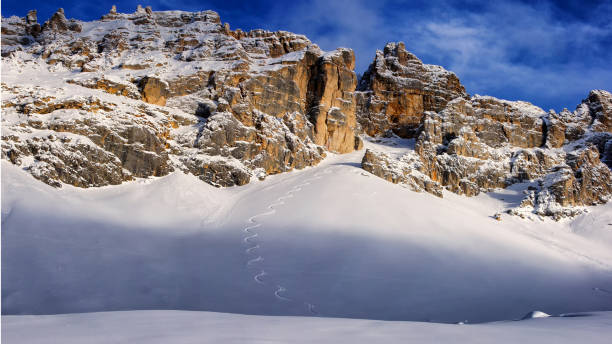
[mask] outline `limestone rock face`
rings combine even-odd
[[[355,60],[353,52],[347,49],[340,49],[333,53],[322,56],[317,60],[310,82],[310,94],[308,94],[309,117],[315,125],[314,139],[315,143],[325,146],[332,151],[342,153],[351,152],[355,146],[355,127],[356,123],[355,112],[355,105],[352,99],[357,80],[354,72]]]
[[[363,169],[371,173],[395,184],[401,183],[406,185],[414,191],[426,191],[442,198],[442,188],[440,184],[420,174],[418,170],[411,167],[419,163],[419,157],[415,154],[407,154],[403,156],[398,160],[393,158],[388,154],[367,149],[362,160],[362,165]]]
[[[596,132],[600,142],[598,143],[599,149],[602,153],[605,151],[605,143],[606,133],[612,133],[612,96],[609,91],[601,90],[594,90],[589,93],[587,98],[572,112],[565,110],[559,113],[551,112],[548,117],[548,146],[554,148],[562,147],[564,144],[582,139]]]
[[[147,76],[140,80],[139,85],[140,91],[142,95],[142,99],[146,102],[152,104],[163,106],[166,104],[166,100],[168,96],[169,92],[167,83],[155,77],[151,77]]]
[[[230,30],[229,25],[222,25],[218,14],[212,11],[194,12],[171,11],[157,12],[140,7],[134,13],[124,14],[113,9],[98,21],[86,22],[67,19],[63,10],[59,10],[36,32],[36,12],[30,12],[26,18],[10,17],[2,20],[3,85],[3,117],[11,118],[3,127],[3,157],[26,168],[45,162],[54,168],[39,169],[38,178],[54,185],[68,183],[86,187],[119,183],[130,178],[163,175],[175,169],[194,174],[204,181],[217,186],[244,185],[254,176],[258,178],[316,164],[330,151],[345,153],[360,147],[355,111],[354,93],[357,80],[354,71],[354,55],[350,48],[324,52],[305,37],[288,32]],[[73,144],[77,137],[93,152],[104,153],[108,173],[98,174],[90,153],[77,154]],[[32,137],[38,137],[42,143],[49,134],[59,138],[45,156],[34,153],[40,150]],[[76,181],[67,176],[78,170],[72,165],[83,168],[84,179]],[[32,83],[5,71],[10,70],[34,77]],[[51,164],[51,155],[64,162]],[[49,121],[61,121],[61,126],[50,125]],[[62,157],[71,156],[70,164]]]
[[[80,32],[82,28],[80,24],[73,20],[70,21],[66,19],[63,8],[59,8],[57,12],[53,14],[51,18],[42,26],[42,30],[45,31],[62,32],[71,31]],[[32,20],[28,17],[28,21]]]
[[[17,123],[3,128],[2,145],[2,157],[30,171],[37,178],[56,187],[64,183],[82,187],[117,184],[135,177],[162,176],[173,170],[167,153],[168,133],[175,121],[170,114],[148,106],[132,107],[129,99],[125,98],[127,102],[113,103],[90,96],[71,95],[61,92],[54,97],[46,96],[50,90],[37,87],[8,87],[3,84],[3,117],[7,123]]]
[[[505,187],[517,181],[539,177],[542,170],[539,166],[554,164],[555,155],[550,156],[543,154],[540,148],[544,143],[544,111],[528,103],[503,101],[490,97],[475,97],[470,100],[459,98],[452,101],[440,113],[430,112],[426,113],[422,129],[417,141],[415,150],[423,162],[420,172],[454,192],[471,196],[495,188]]]
[[[593,123],[590,125],[593,131],[612,133],[612,95],[608,92],[604,90],[592,90],[587,98],[582,103],[587,106]]]
[[[127,97],[134,99],[141,99],[141,95],[137,86],[130,82],[115,81],[106,79],[103,77],[89,77],[87,78],[79,78],[67,80],[67,83],[71,83],[79,85],[84,87],[101,90],[110,94],[119,95]]]
[[[61,8],[41,26],[35,10],[22,17],[2,18],[2,158],[20,166],[48,184],[59,186],[65,183],[83,187],[118,184],[130,179],[164,175],[179,169],[215,186],[243,185],[256,178],[315,165],[329,152],[346,153],[364,147],[359,135],[409,137],[414,146],[399,158],[368,149],[362,161],[363,168],[389,181],[442,196],[444,189],[469,196],[525,181],[533,182],[522,205],[510,211],[522,216],[541,215],[558,217],[575,215],[583,206],[605,202],[611,197],[612,135],[612,94],[603,90],[594,90],[574,111],[546,112],[532,104],[479,96],[469,97],[456,75],[438,66],[424,64],[401,43],[387,43],[358,83],[353,50],[341,48],[325,53],[304,36],[283,31],[233,30],[214,12],[153,11],[139,6],[134,13],[119,13],[114,9],[97,21],[84,22],[67,18]]]
[[[9,138],[2,143],[2,157],[16,164],[21,164],[23,159],[27,157],[32,157],[38,162],[25,168],[36,178],[50,185],[59,187],[64,183],[80,187],[97,186],[112,184],[119,184],[126,180],[132,179],[131,174],[123,169],[118,157],[96,146],[73,141],[70,137],[63,136],[59,139],[53,135],[45,137],[36,137],[24,141]],[[89,163],[84,163],[85,159]]]
[[[426,111],[441,111],[446,105],[448,101],[458,97],[467,98],[467,94],[456,75],[438,66],[424,64],[414,55],[406,51],[404,43],[388,43],[382,51],[377,51],[375,59],[361,79],[356,99],[357,103],[357,118],[364,132],[371,136],[379,136],[390,130],[395,134],[401,137],[416,137]]]
[[[538,182],[538,188],[529,192],[519,207],[509,210],[509,213],[524,217],[526,213],[533,213],[543,216],[551,216],[558,220],[564,217],[569,217],[581,214],[585,210],[579,206],[603,204],[610,200],[612,193],[612,174],[609,167],[599,161],[599,152],[592,145],[578,149],[568,154],[565,163],[550,169],[548,174]]]
[[[601,132],[606,113],[604,105],[611,94],[605,91],[593,91],[573,113],[565,111],[560,114],[546,112],[526,102],[511,102],[489,97],[458,98],[452,101],[440,112],[426,112],[414,150],[399,158],[393,159],[380,153],[367,152],[362,163],[363,168],[378,176],[393,182],[406,184],[416,191],[426,191],[439,195],[441,186],[452,192],[471,196],[498,188],[504,188],[517,182],[534,181],[538,186],[529,191],[526,198],[518,209],[509,209],[510,213],[522,216],[533,214],[558,218],[580,214],[582,206],[606,203],[612,196],[612,182],[610,168],[602,161],[609,161],[612,134],[608,131]]]

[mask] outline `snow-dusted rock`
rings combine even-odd
[[[405,50],[404,42],[389,43],[385,46],[384,51],[377,51],[373,62],[361,78],[356,99],[358,104],[358,120],[365,133],[372,136],[379,136],[390,130],[401,137],[415,137],[426,111],[439,111],[443,109],[447,102],[457,97],[467,97],[467,93],[455,74],[446,70],[439,66],[423,64],[416,56]]]
[[[30,136],[43,137],[68,133],[77,135],[118,159],[115,168],[130,175],[90,176],[78,184],[67,177],[63,165],[55,164],[53,169],[40,169],[39,178],[55,185],[65,182],[82,186],[94,186],[119,183],[127,178],[166,174],[174,168],[190,171],[209,183],[220,186],[241,185],[249,182],[251,175],[263,176],[317,164],[328,150],[343,153],[349,152],[360,145],[357,137],[353,94],[356,85],[353,51],[347,48],[325,53],[302,35],[284,32],[230,30],[213,11],[192,12],[172,11],[153,12],[149,7],[127,14],[112,10],[98,21],[84,22],[67,18],[61,8],[41,28],[34,10],[25,18],[12,17],[2,21],[3,87],[12,91],[3,93],[4,113],[8,119],[3,124],[3,156],[27,168],[39,162],[34,143],[12,140],[24,135],[13,133],[28,131]],[[93,163],[83,155],[73,163],[90,170]],[[56,149],[47,154],[60,156],[60,148],[73,149],[59,140]],[[49,126],[49,120],[62,120],[62,126]],[[94,126],[104,117],[104,131]],[[150,133],[150,136],[133,136],[133,132]]]
[[[415,149],[399,159],[369,151],[362,162],[365,169],[388,180],[440,195],[443,187],[458,194],[472,195],[524,181],[537,181],[538,187],[529,191],[522,208],[512,212],[556,216],[572,214],[583,206],[606,202],[612,193],[609,168],[612,164],[612,96],[608,91],[593,90],[575,111],[547,112],[526,102],[514,102],[479,96],[469,97],[456,75],[438,66],[427,65],[405,50],[404,43],[389,43],[379,52],[358,85],[354,70],[355,58],[352,50],[343,48],[325,53],[305,37],[284,31],[232,30],[213,12],[154,11],[140,7],[133,14],[118,13],[114,9],[97,21],[84,22],[67,18],[61,9],[41,26],[34,10],[24,18],[12,17],[2,19],[2,86],[3,116],[2,157],[31,171],[38,178],[52,185],[67,183],[85,187],[120,183],[131,178],[164,175],[175,169],[185,170],[216,186],[242,185],[256,178],[317,164],[328,151],[346,153],[362,147],[358,134],[416,137]]]
[[[584,206],[606,203],[612,196],[612,175],[608,166],[600,160],[609,161],[612,134],[603,127],[608,113],[605,103],[611,97],[607,91],[593,91],[575,112],[547,113],[541,109],[528,103],[504,101],[491,97],[476,96],[470,99],[458,98],[451,100],[441,112],[426,112],[414,150],[398,159],[367,153],[362,164],[363,168],[387,180],[415,185],[439,185],[453,192],[470,196],[526,181],[537,181],[538,187],[528,191],[525,199],[517,209],[510,209],[509,213],[524,216],[532,213],[557,219],[582,213]],[[425,190],[440,196],[439,189],[413,186],[416,191]]]
[[[386,180],[396,184],[400,183],[406,185],[411,189],[418,192],[424,191],[429,192],[437,196],[442,197],[442,188],[439,183],[433,181],[427,176],[422,174],[417,167],[420,163],[419,157],[415,153],[410,153],[403,156],[398,160],[383,152],[378,152],[367,149],[362,160],[362,167],[367,171]]]

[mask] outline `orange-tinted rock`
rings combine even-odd
[[[155,77],[146,77],[141,79],[139,83],[140,92],[141,92],[143,100],[148,103],[164,106],[169,93],[168,87],[168,83],[159,79]]]
[[[401,137],[414,137],[426,111],[441,111],[449,101],[458,97],[467,97],[467,93],[455,74],[437,66],[423,64],[417,57],[406,51],[404,43],[399,43],[389,43],[385,46],[384,51],[377,51],[374,61],[362,78],[358,87],[357,100],[357,117],[364,131],[371,136],[379,136],[390,130]]]

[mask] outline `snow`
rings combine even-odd
[[[607,223],[612,223],[611,205],[603,205],[574,220],[526,220],[504,214],[498,222],[492,216],[522,198],[518,187],[467,198],[445,191],[443,199],[424,193],[416,193],[368,174],[358,167],[364,151],[341,155],[331,155],[317,167],[268,177],[241,187],[217,189],[179,171],[162,178],[141,179],[122,185],[82,190],[68,185],[58,190],[41,183],[10,163],[2,161],[2,313],[7,314],[43,314],[146,309],[193,310],[268,315],[316,316],[453,323],[518,319],[534,308],[552,314],[612,309],[612,299],[606,291],[612,283],[612,252]],[[402,148],[398,145],[365,141],[365,147],[394,152]],[[579,230],[583,223],[592,224],[603,228]]]
[[[542,318],[550,317],[550,315],[546,313],[539,311],[532,311],[525,315],[522,319],[523,320],[527,319]]]
[[[3,316],[2,321],[2,341],[6,343],[134,343],[232,343],[454,343],[569,343],[607,343],[612,333],[612,312],[598,312],[586,314],[576,314],[570,317],[556,317],[472,325],[439,324],[412,322],[395,322],[307,317],[292,317],[258,316],[205,312],[171,311],[131,311],[121,312],[36,316]]]
[[[218,189],[178,170],[163,178],[140,179],[117,186],[81,189],[67,185],[57,190],[36,180],[22,168],[45,168],[27,155],[18,167],[2,160],[2,339],[8,342],[167,342],[255,342],[259,341],[298,342],[542,342],[602,342],[611,335],[612,312],[557,316],[567,312],[612,311],[612,204],[584,208],[585,214],[559,221],[534,216],[525,220],[502,212],[521,203],[525,184],[468,198],[445,191],[443,199],[383,181],[359,168],[364,151],[343,155],[330,154],[319,166],[273,176],[241,187]],[[78,101],[87,105],[98,99],[112,110],[93,113],[75,109],[58,110],[40,120],[43,127],[83,119],[104,127],[119,124],[165,129],[168,120],[164,108],[68,83],[98,76],[112,81],[131,80],[150,73],[150,69],[134,70],[104,67],[155,61],[165,65],[156,74],[167,80],[204,71],[226,70],[237,62],[223,60],[223,54],[242,56],[254,73],[278,70],[303,58],[308,49],[329,60],[344,50],[324,53],[302,36],[293,36],[308,47],[276,58],[265,58],[265,51],[252,47],[256,39],[230,39],[212,55],[210,47],[219,39],[220,24],[194,20],[180,29],[194,34],[202,46],[189,51],[199,62],[178,61],[162,49],[164,41],[174,41],[180,28],[164,26],[136,26],[124,14],[119,20],[82,23],[83,31],[74,37],[100,39],[108,33],[126,34],[126,40],[141,34],[154,39],[143,41],[144,51],[131,50],[120,56],[107,55],[93,61],[101,66],[98,72],[78,74],[59,63],[53,66],[22,51],[3,61],[3,102],[31,103],[51,94],[49,102]],[[20,126],[29,117],[8,107],[2,113],[3,134],[22,140],[50,137],[95,146],[86,136]],[[415,140],[365,140],[364,145],[410,165]],[[213,129],[228,123],[221,113],[203,122],[177,128],[171,146],[191,140],[198,126]],[[502,101],[516,112],[539,119],[545,111],[528,103]],[[185,157],[210,162],[221,160],[236,167],[245,167],[239,160],[205,156],[193,147]],[[432,82],[445,82],[452,74],[439,67],[422,65]],[[508,164],[513,152],[507,147],[490,152]],[[180,17],[189,13],[170,10],[156,16]],[[171,115],[194,121],[193,117],[175,108]],[[379,69],[385,61],[379,50],[376,58]],[[132,118],[136,107],[148,116]],[[495,101],[491,97],[476,96],[473,101]],[[198,19],[217,15],[213,12],[200,12]],[[526,317],[526,321],[489,322]],[[403,78],[405,83],[416,83],[417,79]],[[271,127],[278,119],[264,119]],[[266,176],[261,168],[253,174]],[[387,70],[387,77],[400,78]]]
[[[525,101],[512,101],[500,99],[491,96],[487,96],[475,95],[472,99],[472,101],[476,102],[480,101],[499,102],[517,110],[524,115],[538,118],[546,115],[546,111],[537,106]]]

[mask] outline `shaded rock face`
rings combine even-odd
[[[612,174],[609,168],[599,160],[599,153],[595,147],[591,146],[581,147],[567,154],[565,162],[554,167],[542,179],[538,180],[538,187],[528,191],[526,197],[517,208],[508,210],[509,213],[523,217],[531,213],[543,216],[551,216],[557,220],[566,217],[570,217],[581,214],[585,210],[579,206],[603,204],[610,200],[612,193]]]
[[[148,76],[141,79],[139,83],[140,92],[144,101],[148,103],[162,106],[166,105],[166,100],[168,96],[169,92],[167,83],[155,77],[150,77]]]
[[[612,97],[609,92],[602,90],[592,90],[587,98],[582,103],[587,106],[592,119],[591,130],[599,132],[612,132]]]
[[[164,175],[175,169],[194,174],[204,181],[217,186],[244,185],[252,179],[318,164],[328,151],[344,153],[360,148],[355,111],[354,93],[357,81],[354,71],[354,53],[348,48],[325,53],[303,36],[285,32],[231,30],[228,24],[222,25],[218,14],[212,11],[194,12],[171,11],[157,12],[141,7],[131,14],[118,13],[114,8],[99,21],[85,22],[68,19],[60,8],[43,26],[38,24],[35,10],[25,18],[11,17],[2,20],[2,55],[7,68],[31,73],[41,80],[38,84],[3,76],[3,111],[10,120],[3,127],[3,157],[26,168],[40,165],[43,160],[53,168],[38,169],[37,178],[54,185],[65,183],[86,187],[120,183],[131,178]],[[105,172],[95,173],[98,168],[92,155],[83,153],[73,145],[75,141],[86,142],[89,150],[104,155]],[[40,143],[31,139],[36,136],[43,143],[49,134],[59,138],[45,155],[38,154]],[[68,176],[77,171],[85,171],[77,182]],[[33,61],[33,65],[24,68],[24,61]],[[51,165],[52,155],[60,160]],[[50,125],[60,120],[61,126]]]
[[[416,56],[406,51],[404,43],[388,43],[382,51],[377,51],[375,59],[361,79],[356,96],[357,108],[357,118],[364,132],[371,136],[379,136],[391,131],[398,136],[406,138],[415,137],[424,117],[426,111],[441,111],[450,100],[459,97],[467,98],[467,94],[456,75],[438,66],[423,64]]]
[[[528,103],[504,101],[490,97],[457,98],[449,103],[441,112],[426,112],[414,150],[396,160],[379,152],[367,152],[362,163],[363,168],[376,175],[396,183],[403,183],[417,191],[425,191],[441,196],[441,188],[457,193],[471,196],[498,188],[504,188],[517,182],[534,181],[538,186],[530,190],[519,208],[509,209],[509,213],[524,216],[535,214],[559,219],[566,216],[574,216],[583,210],[575,207],[606,203],[612,196],[612,179],[609,166],[604,163],[609,161],[612,133],[603,124],[609,114],[605,108],[612,96],[607,91],[593,91],[574,112],[548,113]]]
[[[309,81],[308,108],[308,116],[314,124],[314,139],[315,143],[326,146],[329,150],[341,153],[351,152],[355,146],[355,127],[356,123],[355,112],[355,105],[353,101],[353,92],[356,86],[356,77],[353,71],[355,64],[355,58],[353,52],[347,49],[341,49],[337,53],[324,55],[318,59]]]
[[[64,183],[79,187],[100,186],[111,184],[119,184],[126,180],[132,179],[131,173],[123,170],[121,162],[118,157],[94,145],[90,145],[72,141],[71,137],[63,136],[59,138],[53,135],[45,137],[36,137],[23,141],[9,138],[2,143],[2,157],[16,164],[20,164],[25,157],[33,157],[37,162],[25,168],[36,178],[52,186],[60,187]]]

